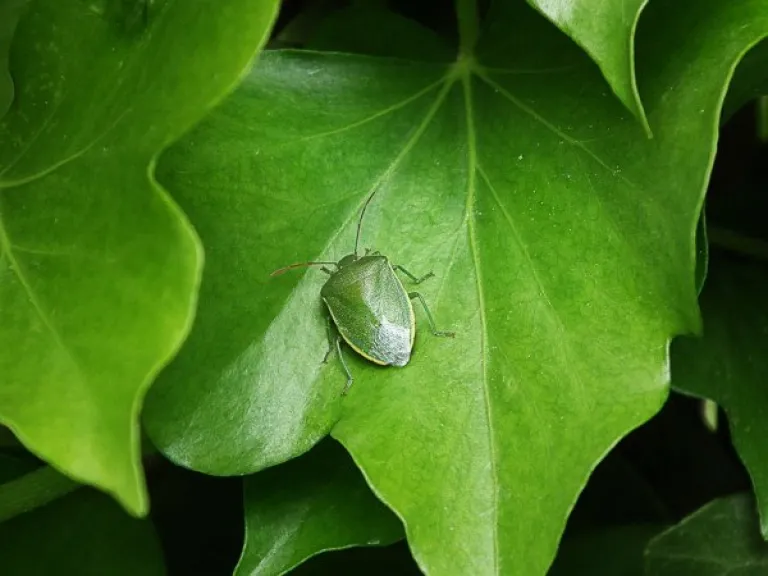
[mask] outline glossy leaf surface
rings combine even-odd
[[[246,523],[245,546],[235,576],[277,575],[286,573],[312,556],[321,552],[357,546],[390,544],[403,537],[403,528],[397,517],[372,494],[359,471],[341,446],[332,441],[327,440],[311,450],[308,454],[281,466],[245,478],[245,509]]]
[[[140,465],[137,418],[143,396],[154,376],[176,351],[190,329],[203,257],[198,240],[186,218],[153,179],[155,154],[199,118],[234,84],[270,27],[277,2],[231,2],[223,10],[218,2],[93,2],[89,4],[39,0],[30,5],[13,38],[11,65],[17,92],[13,107],[0,124],[0,422],[10,427],[30,450],[67,474],[111,492],[135,515],[145,513],[147,506]]]
[[[586,50],[599,66],[605,78],[624,105],[647,127],[647,121],[637,86],[634,55],[635,35],[641,12],[649,0],[528,0],[531,5],[535,7]]]
[[[591,60],[533,10],[517,3],[496,3],[474,54],[445,65],[410,60],[292,51],[266,54],[236,93],[161,160],[159,174],[200,232],[208,257],[197,323],[184,349],[152,389],[146,411],[147,428],[157,446],[178,463],[215,474],[245,474],[285,461],[308,449],[329,431],[347,447],[378,495],[402,516],[415,558],[425,572],[437,574],[539,574],[547,571],[570,508],[595,464],[622,435],[651,416],[665,400],[668,384],[667,342],[673,334],[699,329],[695,276],[695,229],[713,155],[721,103],[730,74],[744,51],[768,32],[768,2],[699,4],[696,42],[677,33],[692,25],[684,7],[650,6],[638,48],[641,85],[654,136],[652,141],[613,95]],[[355,382],[348,397],[339,396],[345,380],[337,361],[321,364],[328,346],[320,291],[325,275],[316,269],[270,279],[270,272],[293,261],[336,259],[352,251],[358,214],[370,190],[379,189],[363,224],[363,246],[378,250],[418,275],[433,270],[437,277],[419,285],[441,329],[457,331],[456,340],[433,339],[418,307],[415,354],[406,369],[373,367],[346,349]]]

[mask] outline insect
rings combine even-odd
[[[325,364],[335,348],[347,378],[347,382],[342,394],[346,394],[353,383],[352,375],[342,353],[341,343],[342,339],[357,353],[371,362],[386,366],[404,366],[410,361],[415,335],[415,318],[411,300],[416,299],[423,305],[433,336],[454,337],[456,333],[437,330],[432,314],[423,296],[418,292],[407,292],[396,272],[401,272],[416,285],[433,276],[432,272],[418,278],[401,266],[391,264],[388,258],[377,251],[373,252],[368,250],[360,257],[358,251],[363,219],[367,208],[376,193],[377,187],[367,198],[362,208],[358,223],[353,253],[346,255],[337,262],[327,261],[311,261],[293,264],[275,271],[270,275],[275,276],[292,269],[309,266],[318,266],[330,276],[321,289],[321,297],[329,311],[328,322],[329,348],[323,360]]]

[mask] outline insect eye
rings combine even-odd
[[[349,254],[341,259],[338,264],[340,268],[349,264],[357,260],[357,256],[354,254]]]

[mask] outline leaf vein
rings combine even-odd
[[[423,120],[406,142],[401,150],[387,167],[374,182],[361,198],[361,200],[355,208],[342,223],[327,243],[319,255],[320,260],[336,241],[342,232],[353,220],[355,216],[361,210],[367,199],[395,170],[402,160],[415,145],[426,130],[432,120],[440,107],[443,103],[453,83],[452,79],[447,78],[442,80],[444,86],[427,112]]]
[[[76,160],[84,155],[115,128],[132,109],[127,109],[121,113],[115,121],[102,133],[98,135],[89,143],[69,156],[33,174],[14,180],[0,181],[0,190],[7,189],[27,184],[43,178],[64,166]]]
[[[513,219],[502,202],[495,188],[490,181],[487,174],[478,163],[477,170],[483,179],[509,227],[513,237],[520,248],[532,273],[535,283],[549,310],[551,316],[555,321],[563,338],[559,338],[559,345],[563,358],[568,366],[574,368],[568,371],[572,376],[574,382],[582,393],[575,395],[579,398],[587,398],[586,389],[577,369],[572,364],[567,343],[568,333],[561,315],[554,305],[545,288],[537,269]]]
[[[475,269],[475,276],[481,326],[480,343],[482,351],[481,355],[482,385],[484,405],[488,427],[488,438],[490,461],[490,468],[493,484],[492,490],[493,496],[492,509],[493,573],[499,574],[499,539],[498,532],[499,482],[496,461],[492,414],[488,384],[488,348],[487,339],[488,335],[487,322],[485,315],[485,299],[482,284],[482,276],[478,250],[473,207],[475,203],[477,163],[476,136],[472,106],[471,77],[465,74],[462,78],[463,85],[468,144],[468,190],[466,204],[466,216],[470,248]]]
[[[57,329],[42,307],[23,272],[19,263],[15,257],[12,248],[12,243],[8,235],[3,221],[2,206],[2,197],[0,194],[0,255],[5,254],[8,259],[10,269],[14,272],[26,294],[32,307],[45,327],[46,327],[56,344],[70,361],[75,369],[81,381],[85,382],[86,380],[79,364],[73,353],[65,344]]]
[[[408,97],[387,107],[377,111],[370,115],[346,125],[326,131],[307,135],[282,143],[288,145],[339,134],[364,125],[398,110],[405,107],[435,89],[436,87],[445,82],[445,77],[442,77],[429,85]]]
[[[507,90],[480,70],[476,70],[478,77],[495,90],[519,109],[527,114],[546,128],[558,137],[581,150],[601,166],[627,184],[636,189],[641,188],[609,165],[594,152],[587,147],[583,141],[574,138],[561,130],[556,126],[538,113],[532,108],[526,105],[518,99]]]

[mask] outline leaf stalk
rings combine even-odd
[[[478,13],[476,0],[456,0],[456,8],[458,23],[460,43],[460,56],[471,56],[475,48],[478,36],[479,25],[478,20]]]

